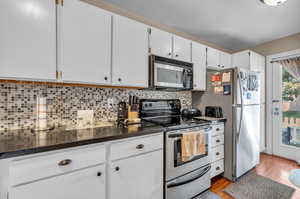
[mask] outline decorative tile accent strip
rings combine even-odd
[[[34,84],[2,83],[0,83],[0,131],[3,136],[7,130],[24,129],[32,129],[36,128],[37,110],[37,101],[38,97],[46,98],[47,110],[47,114],[46,114],[48,126],[59,125],[77,125],[77,111],[82,110],[94,110],[94,121],[115,121],[117,116],[117,105],[121,100],[128,101],[128,95],[136,95],[141,99],[145,98],[158,99],[172,99],[180,98],[183,108],[190,107],[192,104],[192,93],[189,91],[174,92],[156,91],[130,89],[108,88],[86,87],[77,87],[56,85]],[[113,99],[113,105],[108,105],[108,99]]]

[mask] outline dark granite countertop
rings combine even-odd
[[[0,140],[0,159],[10,158],[19,156],[23,155],[27,155],[36,153],[73,147],[90,144],[98,143],[115,140],[119,139],[145,135],[162,132],[163,132],[165,128],[156,126],[154,127],[148,127],[144,128],[135,126],[132,126],[128,128],[106,127],[93,128],[89,129],[71,130],[56,129],[48,132],[38,133],[33,133],[29,130],[16,130],[9,132],[9,136],[3,136]]]

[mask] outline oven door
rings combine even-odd
[[[166,181],[169,181],[178,177],[184,175],[189,172],[193,171],[210,163],[210,159],[211,133],[211,126],[206,126],[202,127],[192,128],[180,130],[167,132],[166,137]],[[205,138],[205,151],[199,155],[195,156],[191,156],[190,158],[184,158],[182,149],[181,145],[182,141],[182,135],[186,133],[198,133],[202,134]]]
[[[184,88],[184,79],[185,77],[184,72],[184,68],[170,65],[159,63],[154,63],[154,86],[156,87],[160,87],[179,88]]]

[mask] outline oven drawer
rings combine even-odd
[[[212,164],[211,178],[212,178],[224,172],[224,159],[222,159],[218,161],[213,163]]]
[[[135,139],[122,141],[114,143],[111,146],[111,160],[116,160],[136,155],[144,153],[149,152],[163,148],[163,136],[164,135],[160,134],[159,135],[149,136]]]
[[[220,123],[220,124],[213,125],[212,128],[213,128],[212,131],[212,136],[221,135],[219,134],[224,134],[224,123]]]
[[[212,137],[212,147],[215,147],[220,145],[224,145],[224,134],[220,135],[219,135]]]
[[[211,167],[212,166],[208,165],[206,166],[201,168],[182,176],[170,181],[166,183],[166,199],[190,199],[209,188],[211,184],[210,175],[211,177]]]
[[[215,162],[216,161],[224,158],[224,145],[222,145],[212,148],[211,155],[212,153],[212,162]]]
[[[12,164],[10,168],[11,181],[11,185],[13,186],[26,183],[37,180],[70,172],[76,170],[93,166],[101,164],[106,161],[106,150],[104,145],[96,146],[90,146],[86,148],[79,149],[75,149],[47,154],[40,155],[21,159],[12,161]]]

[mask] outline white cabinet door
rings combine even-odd
[[[175,35],[173,37],[173,58],[179,60],[187,62],[191,62],[191,41]]]
[[[220,51],[216,49],[208,47],[207,48],[207,67],[215,69],[221,69],[220,66]]]
[[[231,64],[231,55],[229,53],[223,52],[221,50],[220,55],[220,67],[223,69],[231,68],[232,67]]]
[[[59,53],[61,50],[61,56],[59,65],[62,72],[62,79],[65,81],[102,84],[110,84],[111,80],[111,66],[110,62],[111,58],[111,15],[105,11],[101,9],[86,3],[79,0],[69,0],[64,2],[64,6],[60,8],[61,12],[59,20],[60,28],[60,46]]]
[[[262,56],[254,52],[250,51],[249,50],[250,56],[250,68],[253,72],[254,71],[260,72],[261,70],[262,65],[261,65],[262,63],[261,62]]]
[[[94,167],[74,172],[51,178],[46,179],[15,187],[10,190],[10,199],[82,199],[86,198],[91,199],[102,199],[106,198],[106,194],[105,189],[106,189],[105,178],[105,165]]]
[[[163,197],[163,150],[152,152],[142,155],[136,156],[118,161],[112,163],[110,170],[110,183],[111,183],[109,187],[110,191],[110,198],[113,199],[162,199]]]
[[[121,16],[115,16],[113,19],[113,36],[112,75],[114,85],[126,86],[147,87],[148,85],[148,39],[147,26],[145,25]]]
[[[194,83],[194,90],[206,90],[206,48],[204,45],[194,42],[192,44],[192,61],[194,68],[193,67],[194,81],[193,79]]]
[[[56,5],[54,0],[0,0],[0,22],[1,26],[0,37],[0,78],[21,79],[48,80],[56,80]]]
[[[260,61],[260,70],[261,76],[260,74],[261,80],[261,103],[265,103],[266,99],[265,101],[265,88],[266,90],[265,85],[266,85],[265,80],[265,68],[266,64],[265,61],[265,57],[263,56],[261,56]]]
[[[232,55],[232,66],[234,67],[238,67],[248,69],[250,70],[250,51],[241,51],[243,52],[236,53]]]
[[[151,49],[150,53],[155,55],[170,58],[172,58],[172,34],[169,33],[155,28],[151,28],[150,30],[149,37],[149,48]]]

